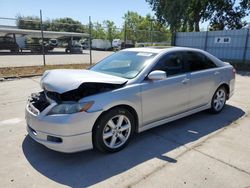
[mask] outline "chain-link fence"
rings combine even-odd
[[[95,63],[118,50],[133,47],[160,46],[166,46],[171,44],[171,34],[163,31],[155,31],[153,27],[146,30],[134,30],[128,27],[124,24],[123,28],[118,28],[111,23],[101,24],[89,21],[89,23],[85,25],[69,18],[64,18],[52,20],[48,19],[43,21],[41,13],[39,17],[28,17],[6,18],[0,17],[0,67],[9,67],[30,66],[43,65],[66,64],[90,64]]]

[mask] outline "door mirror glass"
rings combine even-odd
[[[151,80],[162,80],[167,78],[166,72],[164,71],[158,70],[154,70],[156,71],[152,71],[148,76],[148,79]]]

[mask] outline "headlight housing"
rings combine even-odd
[[[59,114],[71,114],[79,112],[87,111],[94,103],[93,101],[89,101],[89,102],[80,103],[72,102],[62,103],[55,106],[49,111],[48,115]]]

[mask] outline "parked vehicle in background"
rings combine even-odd
[[[18,45],[21,52],[23,51],[21,50],[25,50],[27,48],[26,41],[26,36],[16,36],[16,42]]]
[[[82,46],[83,49],[88,49],[89,47],[89,40],[87,39],[83,39],[85,40],[80,40],[80,42]]]
[[[17,43],[15,42],[13,38],[6,36],[2,37],[0,37],[0,50],[10,50],[10,52],[15,53],[19,52],[19,47]]]
[[[103,50],[107,51],[105,50],[110,50],[112,48],[111,44],[109,40],[97,39],[92,39],[92,49],[99,50]]]
[[[56,48],[57,47],[59,43],[57,39],[50,39],[48,43],[48,45],[54,48]]]
[[[234,93],[235,69],[228,63],[223,62],[205,51],[190,48],[172,47],[163,49],[145,48],[134,48],[123,50],[113,54],[96,64],[88,70],[56,70],[46,71],[41,79],[42,92],[32,95],[26,107],[27,131],[33,139],[51,149],[63,152],[74,152],[94,148],[106,152],[116,152],[124,148],[135,134],[180,118],[208,109],[213,113],[221,112],[226,102]]]
[[[69,41],[67,46],[65,50],[66,53],[72,53],[77,54],[82,53],[82,46],[78,41],[72,40],[74,41]]]
[[[118,50],[120,50],[121,49],[122,41],[121,39],[113,39],[112,44],[113,49]]]
[[[42,39],[36,38],[26,38],[26,49],[28,49],[33,53],[41,53],[43,52]],[[54,42],[50,42],[50,40],[48,41],[44,41],[44,49],[45,53],[46,53],[53,50],[55,48],[55,44],[51,44]],[[57,44],[58,46],[58,43]]]
[[[124,42],[122,42],[121,47],[121,49],[132,48],[136,47],[135,46],[135,44],[131,43],[133,42],[127,41],[124,47]]]

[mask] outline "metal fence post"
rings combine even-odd
[[[40,10],[40,24],[42,39],[42,46],[43,60],[43,64],[45,67],[46,63],[45,57],[44,44],[44,39],[43,28],[44,30],[43,25],[42,14],[42,10]]]
[[[124,32],[124,46],[123,46],[125,50],[127,41],[127,35],[126,37],[127,33],[127,27],[126,29],[127,26],[126,21],[125,19]]]
[[[176,44],[176,32],[172,32],[171,41],[171,46],[175,46]]]
[[[244,49],[243,59],[243,63],[246,63],[247,60],[246,59],[247,50],[248,46],[248,43],[249,33],[250,35],[249,31],[250,29],[248,28],[246,33],[246,37]]]
[[[149,22],[150,20],[150,38],[151,46],[153,46],[153,23],[154,19],[150,19]]]
[[[90,66],[92,66],[92,29],[91,16],[89,16],[89,48],[90,62]]]
[[[208,50],[207,49],[207,41],[208,35],[208,31],[206,31],[205,40],[204,47],[204,51]]]

